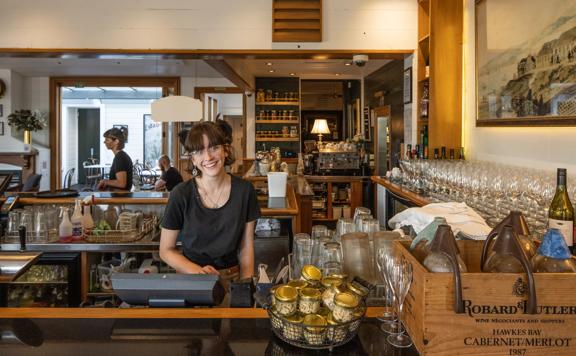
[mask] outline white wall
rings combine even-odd
[[[165,0],[161,2],[154,0],[111,0],[89,1],[65,0],[30,0],[26,1],[4,0],[0,3],[0,22],[2,26],[0,33],[0,48],[86,48],[193,49],[406,49],[413,49],[416,45],[417,0],[331,0],[323,2],[323,41],[319,43],[272,43],[272,1],[268,0],[186,0]]]
[[[511,128],[499,127],[475,127],[476,116],[475,109],[475,83],[474,0],[465,0],[465,12],[463,44],[464,65],[463,82],[463,143],[467,149],[466,154],[469,158],[500,162],[509,164],[547,169],[554,169],[558,167],[564,167],[569,169],[569,173],[576,174],[576,127],[515,127]]]

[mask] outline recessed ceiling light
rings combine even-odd
[[[269,73],[274,73],[275,72],[272,68],[271,70],[270,68]]]
[[[295,76],[295,73],[289,73],[290,76]]]
[[[340,76],[340,73],[335,73],[335,76]]]
[[[267,62],[266,64],[267,66],[271,66],[274,64],[271,62]]]
[[[350,62],[346,62],[345,64],[346,66],[350,66],[352,64]]]

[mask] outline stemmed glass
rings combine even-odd
[[[402,327],[401,321],[402,319],[403,305],[411,283],[412,281],[412,265],[401,256],[394,256],[386,261],[386,265],[387,275],[395,297],[397,313],[398,317],[396,323],[398,332],[388,336],[387,341],[392,345],[396,347],[403,348],[409,347],[413,344],[410,336],[405,333]]]
[[[377,268],[384,283],[384,303],[387,307],[381,316],[378,316],[377,319],[383,322],[381,326],[381,330],[387,333],[391,333],[396,332],[394,321],[395,323],[397,319],[396,316],[392,308],[387,308],[390,304],[394,305],[394,295],[388,281],[386,266],[387,260],[392,258],[393,250],[393,240],[389,241],[385,240],[381,242],[381,247],[377,251],[376,260]]]

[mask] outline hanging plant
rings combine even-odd
[[[33,131],[37,131],[43,129],[46,125],[46,115],[38,110],[30,111],[32,110],[17,110],[8,116],[8,124],[11,126],[15,126],[18,130]]]

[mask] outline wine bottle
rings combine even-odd
[[[573,238],[574,216],[574,209],[570,201],[566,186],[567,172],[565,168],[558,168],[557,173],[557,186],[555,194],[549,209],[548,220],[549,228],[557,228],[563,235],[567,245],[573,254]]]

